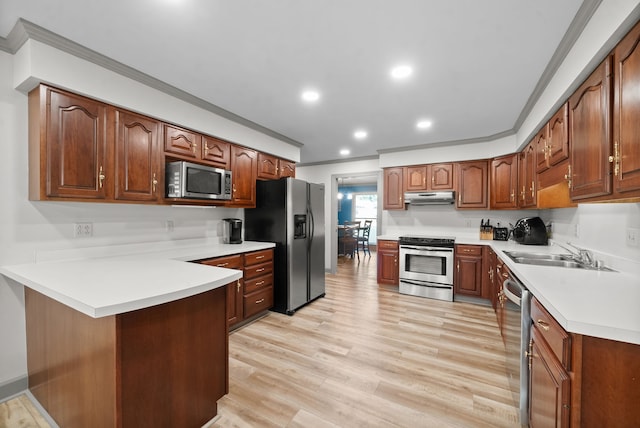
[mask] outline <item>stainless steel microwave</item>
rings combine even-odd
[[[199,164],[183,161],[170,162],[166,164],[165,172],[166,194],[166,198],[188,198],[222,200],[230,200],[232,195],[232,172],[227,170]]]

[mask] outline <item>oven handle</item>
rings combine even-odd
[[[453,288],[452,287],[452,286],[443,285],[441,286],[430,283],[420,282],[416,282],[408,280],[400,279],[400,283],[401,282],[414,285],[422,286],[430,288],[449,289]]]
[[[453,252],[453,249],[446,248],[442,247],[436,248],[422,247],[418,247],[402,245],[401,244],[400,249],[407,249],[420,251],[429,252]]]
[[[521,307],[521,298],[512,293],[509,289],[508,284],[510,284],[516,287],[520,288],[520,290],[522,290],[522,286],[517,282],[511,279],[506,279],[503,283],[503,292],[507,298],[517,305]]]

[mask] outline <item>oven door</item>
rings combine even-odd
[[[399,250],[400,260],[400,264],[399,275],[401,279],[418,281],[449,285],[453,285],[453,248],[440,248],[420,246],[401,245]]]

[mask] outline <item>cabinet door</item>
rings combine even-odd
[[[482,293],[482,257],[469,257],[456,255],[455,259],[456,265],[456,270],[454,278],[454,293],[459,294],[481,297]]]
[[[427,169],[428,169],[426,165],[422,165],[420,166],[414,166],[406,167],[403,172],[405,181],[405,191],[420,191],[427,190]]]
[[[107,106],[99,102],[75,95],[41,86],[40,91],[40,101],[46,103],[46,115],[40,119],[46,122],[44,135],[46,149],[41,150],[41,156],[46,156],[45,176],[46,184],[46,196],[100,199],[105,199],[107,186],[113,187],[113,173],[107,163],[109,159],[106,128],[107,116]]]
[[[454,175],[454,163],[444,163],[442,164],[433,164],[429,165],[428,175],[430,178],[429,188],[432,190],[455,190]]]
[[[377,255],[377,280],[378,284],[399,285],[399,273],[398,254],[399,256],[398,243],[395,241],[378,241]]]
[[[226,296],[228,325],[232,326],[243,319],[243,278],[241,278],[236,281],[226,285]],[[244,265],[243,255],[238,254],[229,256],[209,259],[199,261],[199,263],[211,266],[221,267],[231,269],[238,269],[242,270]]]
[[[530,370],[530,387],[529,395],[530,407],[529,424],[530,428],[547,427],[570,427],[570,377],[553,354],[542,337],[538,334],[536,326],[531,328]]]
[[[571,198],[576,200],[611,194],[611,167],[609,160],[611,149],[610,114],[610,64],[611,60],[609,56],[569,99],[569,118],[571,143],[570,147],[572,172],[571,177]]]
[[[201,157],[204,162],[220,168],[229,169],[230,157],[230,143],[208,136],[201,136],[202,148]]]
[[[200,149],[201,140],[201,136],[194,132],[176,126],[165,124],[164,127],[164,148],[165,152],[196,160],[200,158],[201,148]]]
[[[569,137],[568,114],[568,105],[566,102],[555,114],[548,123],[547,148],[547,158],[549,166],[553,166],[569,158]]]
[[[233,145],[231,146],[231,164],[233,189],[231,206],[255,207],[256,201],[257,158],[257,152],[253,150]]]
[[[519,207],[516,195],[518,183],[518,153],[493,159],[491,165],[491,178],[490,205],[492,209],[511,209]]]
[[[520,154],[519,177],[519,187],[520,193],[519,206],[522,208],[531,208],[536,206],[536,145],[535,140],[528,144]]]
[[[405,209],[403,197],[403,168],[400,167],[396,168],[384,168],[384,196],[383,209],[391,210],[392,209]]]
[[[488,180],[488,165],[487,161],[458,162],[458,193],[457,208],[488,208],[488,188],[487,184]]]
[[[116,178],[115,193],[115,198],[121,200],[144,201],[156,201],[160,198],[161,190],[161,171],[159,159],[158,141],[160,130],[160,122],[134,113],[122,110],[115,110],[116,149],[115,154],[115,174]]]
[[[640,192],[640,46],[640,23],[619,43],[614,52],[614,146],[614,174],[615,190],[624,197],[637,196]],[[635,191],[633,195],[629,193]]]
[[[257,165],[258,169],[257,174],[258,179],[274,180],[279,178],[278,163],[278,158],[264,153],[259,152],[258,155],[258,161]]]
[[[288,161],[283,159],[279,159],[279,176],[280,178],[289,177],[295,178],[295,162]]]
[[[533,143],[536,154],[535,153],[535,158],[536,172],[540,173],[544,171],[549,168],[548,151],[548,142],[547,138],[548,132],[548,127],[546,124],[536,135],[533,140]]]

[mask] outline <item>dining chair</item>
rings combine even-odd
[[[364,254],[368,253],[369,256],[371,256],[370,252],[369,241],[370,232],[373,221],[371,220],[365,220],[364,225],[362,228],[362,235],[358,235],[357,239],[358,247],[361,247]]]
[[[358,237],[359,221],[357,225],[347,225],[347,222],[345,222],[341,237],[339,239],[339,247],[342,248],[342,251],[345,256],[348,255],[353,258],[355,252],[359,260],[358,245]]]

